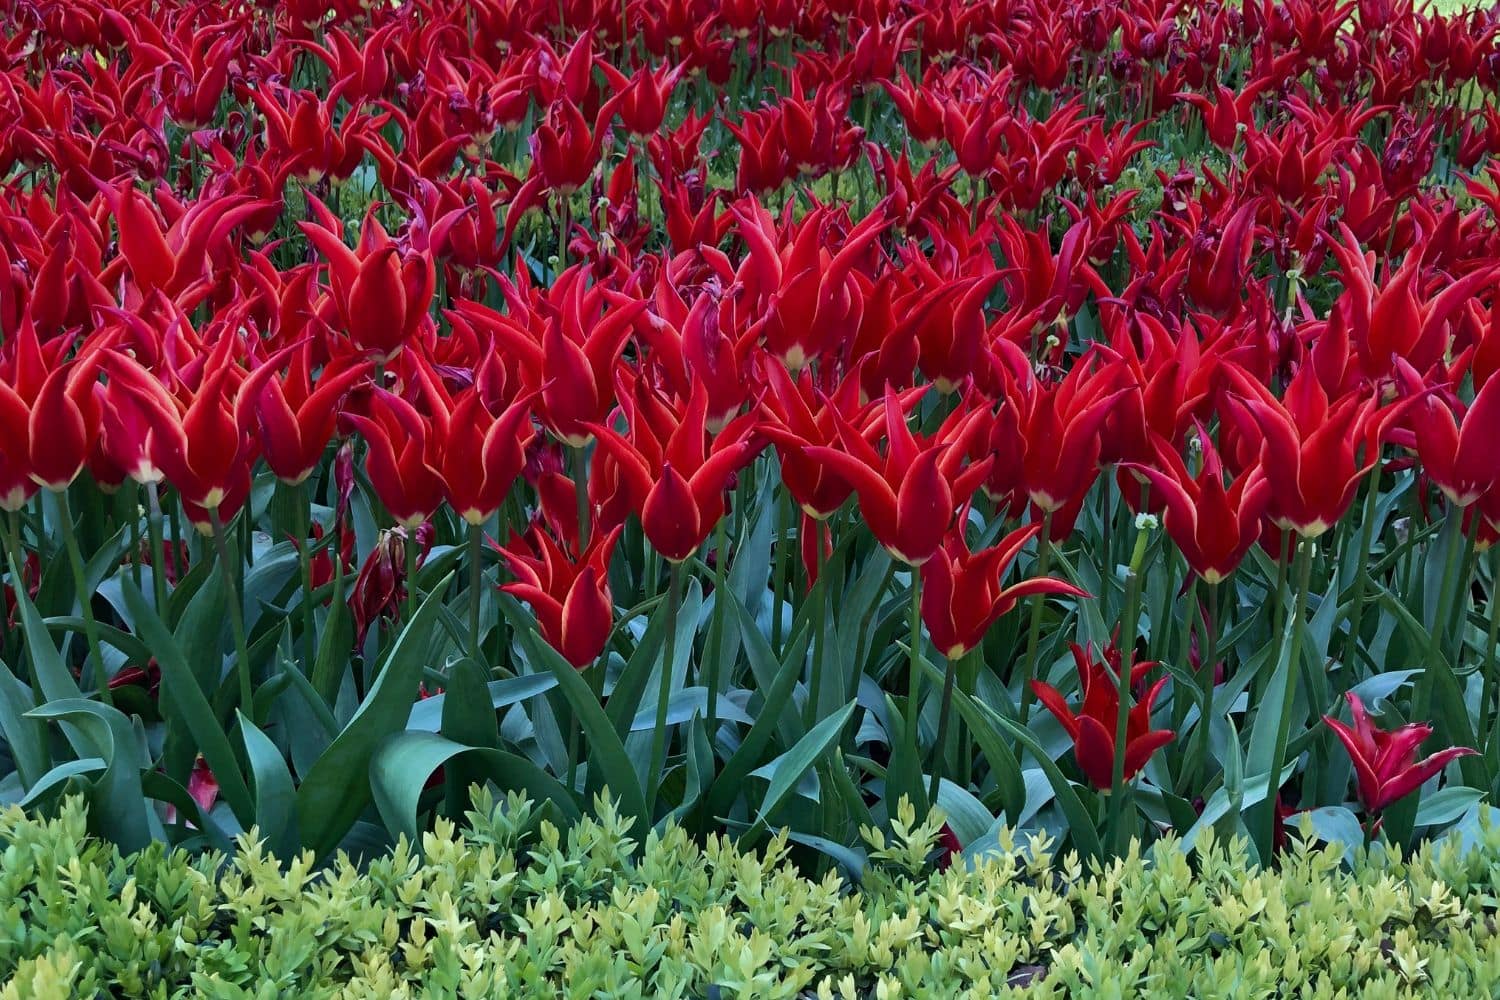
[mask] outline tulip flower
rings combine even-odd
[[[1092,650],[1073,643],[1070,647],[1079,678],[1081,696],[1078,711],[1074,711],[1057,688],[1044,682],[1033,680],[1031,687],[1039,701],[1056,717],[1073,741],[1075,759],[1081,771],[1097,789],[1112,788],[1119,709],[1119,694],[1117,684],[1105,662],[1096,660]],[[1124,757],[1124,779],[1128,781],[1139,772],[1153,753],[1173,740],[1175,734],[1169,730],[1151,730],[1150,719],[1153,703],[1167,682],[1165,677],[1157,680],[1128,711],[1127,738]],[[1143,661],[1130,668],[1131,686],[1138,685],[1157,664]],[[1123,668],[1119,651],[1111,646],[1104,657],[1116,671]]]
[[[371,370],[367,363],[337,365],[324,369],[313,383],[310,345],[306,343],[280,350],[252,371],[239,388],[235,405],[236,422],[242,427],[255,428],[267,464],[282,482],[295,486],[307,479],[320,462],[334,432],[339,407],[350,388]],[[282,375],[282,366],[289,361],[291,367]]]
[[[1021,550],[1041,531],[1038,523],[1013,530],[996,544],[975,552],[970,550],[960,529],[952,531],[933,557],[922,564],[921,618],[936,649],[950,660],[958,660],[980,644],[989,628],[1023,598],[1033,594],[1053,594],[1086,597],[1088,593],[1064,581],[1045,577],[1025,580],[1007,587],[1000,586],[1007,570]]]
[[[437,434],[430,433],[428,421],[411,402],[383,388],[377,387],[373,391],[372,416],[346,412],[344,419],[365,438],[368,444],[367,471],[376,494],[399,526],[413,529],[428,519],[442,502],[444,484],[436,465]]]
[[[1267,513],[1278,529],[1294,531],[1306,538],[1316,538],[1331,528],[1347,510],[1364,475],[1378,464],[1381,421],[1375,419],[1374,402],[1350,393],[1331,401],[1321,386],[1311,365],[1301,366],[1288,387],[1284,401],[1277,400],[1264,386],[1249,378],[1242,370],[1228,365],[1225,369],[1240,395],[1230,395],[1224,418],[1244,440],[1260,442],[1260,463],[1270,488]],[[1362,443],[1365,451],[1362,459],[1355,454]]]
[[[657,396],[658,414],[668,425],[660,432],[646,419],[630,418],[629,437],[601,423],[589,425],[600,446],[618,465],[624,487],[636,503],[646,537],[662,556],[675,564],[687,560],[705,540],[726,512],[724,495],[731,477],[752,460],[764,444],[754,431],[754,417],[750,413],[736,419],[710,440],[706,432],[707,393],[701,383],[696,383],[684,409],[675,411]]]
[[[314,197],[308,203],[318,222],[299,222],[302,232],[327,261],[331,305],[328,311],[335,314],[339,328],[347,333],[351,342],[375,362],[389,361],[400,351],[426,317],[434,292],[436,274],[428,255],[405,251],[386,234],[371,210],[363,223],[358,248],[352,251],[342,242],[340,222]]]
[[[103,363],[111,382],[117,381],[140,411],[141,419],[130,423],[147,434],[146,441],[130,449],[144,448],[150,455],[149,461],[181,495],[185,510],[196,529],[205,536],[212,533],[213,511],[227,524],[249,496],[251,466],[259,444],[237,420],[233,401],[244,373],[228,356],[237,337],[224,332],[203,366],[200,383],[194,388],[181,383],[172,392],[130,357],[113,351]]]
[[[1477,753],[1473,748],[1449,747],[1419,761],[1415,758],[1419,747],[1432,734],[1432,727],[1424,723],[1410,723],[1392,731],[1377,729],[1370,719],[1363,703],[1355,692],[1349,690],[1345,695],[1353,722],[1352,728],[1325,714],[1324,720],[1343,743],[1354,766],[1360,803],[1368,813],[1375,814],[1414,791],[1455,759]]]
[[[934,438],[922,443],[911,432],[898,394],[889,390],[883,402],[887,448],[883,456],[865,437],[840,417],[835,416],[843,448],[819,446],[803,449],[808,460],[824,463],[853,486],[860,499],[860,508],[874,536],[896,559],[919,567],[937,552],[957,507],[971,496],[989,472],[989,458],[964,466],[974,436],[984,431],[983,410],[959,411]]]
[[[1422,472],[1457,506],[1466,507],[1474,503],[1500,479],[1500,378],[1492,378],[1479,389],[1472,403],[1466,406],[1442,394],[1418,390],[1405,413],[1406,431],[1392,434],[1393,442],[1414,448],[1421,461]],[[1421,380],[1411,373],[1411,378],[1419,384]]]
[[[1147,479],[1166,507],[1164,527],[1192,569],[1210,585],[1226,579],[1260,535],[1260,521],[1270,497],[1270,486],[1259,462],[1233,480],[1229,488],[1224,487],[1222,462],[1207,432],[1199,424],[1197,440],[1202,448],[1202,468],[1194,478],[1178,453],[1159,437],[1155,440],[1156,467],[1131,463],[1123,466]]]
[[[577,670],[593,665],[603,651],[613,625],[613,607],[608,580],[608,564],[622,528],[595,536],[579,558],[574,560],[537,524],[533,524],[524,537],[514,538],[506,548],[491,543],[517,579],[499,588],[531,606],[543,638]]]

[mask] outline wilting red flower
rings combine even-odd
[[[430,521],[415,527],[399,527],[382,532],[375,546],[366,558],[349,596],[349,603],[355,627],[355,648],[362,647],[370,626],[383,616],[399,622],[401,606],[407,595],[409,568],[406,563],[406,541],[409,531],[415,530],[418,545],[417,568],[421,568],[432,543],[433,531]]]
[[[494,546],[518,580],[502,585],[500,589],[530,604],[543,638],[578,670],[594,663],[604,648],[613,625],[613,607],[608,580],[608,564],[622,527],[594,537],[576,562],[538,524],[533,524],[524,537],[515,537],[507,547]]]
[[[921,616],[935,647],[949,659],[958,659],[980,644],[989,627],[1022,599],[1033,594],[1061,594],[1082,597],[1088,593],[1064,581],[1046,577],[1029,579],[1002,589],[1001,583],[1009,566],[1022,549],[1040,530],[1038,523],[1016,529],[994,545],[972,553],[963,537],[961,516],[958,529],[952,531],[933,557],[922,565]]]
[[[1112,787],[1119,705],[1117,684],[1105,663],[1117,670],[1123,667],[1120,651],[1112,646],[1106,651],[1105,661],[1096,660],[1092,649],[1073,644],[1070,648],[1077,668],[1081,691],[1081,705],[1075,714],[1058,689],[1044,682],[1032,681],[1032,688],[1038,699],[1060,722],[1074,743],[1074,755],[1080,769],[1095,787],[1105,789]],[[1151,730],[1150,715],[1154,701],[1167,682],[1164,676],[1158,680],[1133,704],[1128,713],[1124,776],[1127,781],[1139,772],[1153,753],[1173,740],[1175,734],[1170,730]],[[1147,661],[1130,667],[1130,683],[1134,688],[1158,663]]]
[[[1366,812],[1376,814],[1421,786],[1455,759],[1478,753],[1473,748],[1451,746],[1420,761],[1416,760],[1417,750],[1433,731],[1429,724],[1412,722],[1393,731],[1377,729],[1370,719],[1363,703],[1355,692],[1349,690],[1345,695],[1353,722],[1353,728],[1325,715],[1324,720],[1344,744],[1355,770],[1359,799]]]

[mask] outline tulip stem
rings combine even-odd
[[[670,563],[668,597],[665,622],[664,653],[660,669],[658,700],[652,746],[651,766],[647,774],[647,822],[653,817],[657,796],[665,765],[667,745],[667,717],[672,690],[676,644],[677,622],[682,596],[682,563],[674,561]]]
[[[239,681],[241,709],[248,718],[253,718],[253,697],[252,680],[243,610],[235,577],[234,566],[230,560],[225,537],[225,529],[216,507],[209,509],[212,533],[221,576],[228,595],[229,614],[236,653],[236,665]]]
[[[934,749],[934,756],[929,787],[929,805],[937,803],[941,777],[946,765],[945,753],[951,714],[958,661],[952,657],[946,657],[945,670],[941,699],[938,725]]]
[[[294,487],[293,504],[297,518],[299,569],[302,591],[301,606],[303,625],[304,673],[311,675],[316,659],[316,630],[312,597],[313,593],[311,566],[311,490],[308,479]]]
[[[1136,541],[1126,573],[1126,593],[1124,611],[1120,622],[1118,646],[1120,654],[1120,665],[1117,680],[1117,697],[1111,794],[1108,807],[1108,826],[1119,853],[1124,851],[1126,839],[1123,820],[1125,800],[1129,790],[1125,782],[1125,761],[1128,744],[1128,727],[1131,697],[1131,677],[1134,665],[1136,637],[1141,600],[1142,580],[1141,576],[1149,541],[1149,528],[1140,528],[1137,533]]]
[[[75,587],[75,593],[83,620],[88,645],[95,667],[100,700],[106,704],[112,704],[112,696],[108,684],[109,680],[102,657],[97,625],[92,612],[91,598],[85,577],[85,567],[75,532],[67,488],[55,492],[59,514],[59,521]]]
[[[1280,640],[1283,648],[1278,650],[1278,662],[1285,653],[1284,644],[1291,643],[1285,678],[1278,732],[1267,774],[1270,784],[1265,801],[1256,807],[1248,824],[1256,841],[1263,862],[1268,861],[1274,840],[1279,779],[1285,762],[1285,753],[1301,669],[1301,645],[1314,542],[1310,540],[1299,540],[1294,557],[1296,580],[1292,617],[1283,630]]]
[[[151,548],[151,560],[153,576],[153,589],[156,612],[165,622],[167,597],[163,529],[163,514],[160,503],[158,483],[153,481],[146,484],[146,492],[148,504],[148,543]]]
[[[1039,592],[1031,596],[1031,609],[1026,652],[1020,683],[1020,699],[1019,722],[1023,728],[1027,725],[1032,699],[1031,683],[1035,676],[1035,671],[1045,594]],[[1041,530],[1038,536],[1037,578],[1045,579],[1049,573],[1052,555],[1050,538],[1053,513],[1049,510],[1044,513]]]
[[[472,653],[476,661],[483,662],[483,657],[480,647],[480,625],[482,570],[481,562],[482,550],[482,527],[478,524],[469,524],[468,529],[469,589],[469,636]]]
[[[590,508],[588,496],[588,468],[587,453],[584,446],[572,448],[573,472],[572,478],[574,485],[576,514],[578,523],[578,541],[577,556],[581,560],[584,552],[588,547],[591,530],[590,519]]]
[[[706,677],[707,691],[706,719],[709,737],[711,744],[718,729],[718,708],[724,653],[724,631],[726,626],[725,597],[727,553],[726,526],[728,514],[720,518],[715,529],[714,606],[713,613],[715,646],[710,652]]]
[[[407,591],[405,624],[409,624],[414,619],[418,605],[417,570],[417,528],[407,528],[404,533],[404,563]]]
[[[812,619],[814,628],[811,672],[808,701],[806,706],[805,719],[806,728],[811,729],[818,719],[824,679],[825,618],[827,605],[826,594],[827,583],[824,579],[826,564],[821,535],[823,524],[806,518],[804,524],[811,524],[817,535],[815,539],[817,579],[809,589],[809,594],[816,602],[816,609]]]
[[[1180,785],[1184,792],[1192,788],[1207,756],[1211,722],[1211,716],[1219,628],[1218,607],[1219,589],[1217,584],[1209,583],[1204,585],[1207,593],[1207,621],[1204,628],[1203,655],[1200,661],[1197,678],[1199,689],[1200,717],[1195,735],[1194,746],[1184,771]]]
[[[911,576],[909,683],[909,690],[905,734],[909,758],[915,768],[920,760],[918,745],[921,684],[921,655],[920,651],[921,619],[920,615],[922,582],[920,566],[911,566]],[[915,791],[920,795],[920,783],[918,779]],[[919,814],[924,811],[922,804],[918,803]]]
[[[1368,564],[1379,495],[1379,474],[1378,469],[1368,484],[1359,533],[1358,558],[1355,564],[1355,575],[1349,613],[1349,629],[1345,643],[1343,662],[1346,669],[1353,670],[1357,665],[1358,647],[1363,619],[1363,601],[1368,578]]]

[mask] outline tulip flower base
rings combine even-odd
[[[603,822],[623,856],[673,837],[706,850],[781,851],[807,878],[868,876],[931,825],[910,869],[935,868],[1003,836],[1045,837],[1077,872],[1130,853],[1228,850],[1271,871],[1305,863],[1308,839],[1339,860],[1429,851],[1487,826],[1500,785],[1500,302],[1500,16],[1403,0],[1128,3],[679,0],[263,3],[31,0],[0,13],[0,336],[0,797],[44,824],[63,814],[126,854],[263,850],[286,865],[362,862],[445,840],[479,795],[526,827],[482,850],[544,841],[586,854]]]

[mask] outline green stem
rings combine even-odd
[[[165,566],[163,513],[160,503],[158,484],[153,481],[145,485],[148,504],[148,535],[151,552],[151,562],[153,574],[153,590],[157,615],[165,621],[167,613],[167,584]]]
[[[1358,646],[1363,624],[1363,602],[1368,579],[1368,564],[1373,535],[1379,495],[1379,474],[1377,470],[1367,485],[1367,493],[1361,519],[1358,548],[1358,558],[1355,564],[1356,575],[1354,580],[1349,615],[1349,630],[1346,638],[1343,660],[1346,669],[1354,670],[1357,664]]]
[[[934,756],[929,787],[929,804],[935,804],[938,799],[941,777],[946,765],[945,754],[958,661],[951,657],[946,657],[945,672],[941,698],[939,719],[934,748]]]
[[[816,612],[813,616],[813,643],[811,672],[808,701],[806,706],[805,719],[806,728],[811,729],[817,720],[824,680],[824,666],[826,638],[825,634],[826,596],[827,584],[825,578],[826,562],[820,536],[815,541],[816,551],[817,581],[809,591],[817,602]],[[814,530],[821,534],[821,524],[814,523]]]
[[[1293,615],[1280,639],[1280,643],[1290,643],[1290,659],[1287,665],[1278,732],[1267,774],[1272,786],[1264,802],[1257,806],[1252,830],[1258,830],[1257,847],[1261,850],[1263,859],[1267,859],[1274,840],[1275,808],[1277,793],[1275,786],[1285,762],[1286,749],[1301,670],[1301,647],[1305,624],[1305,611],[1309,587],[1313,542],[1299,539],[1295,556],[1296,589],[1293,598]]]
[[[97,626],[91,606],[91,598],[85,577],[85,568],[74,527],[67,488],[54,493],[57,500],[60,525],[74,583],[75,595],[79,604],[91,657],[93,661],[100,700],[106,704],[112,704],[112,694],[108,685],[109,680],[102,656]]]
[[[710,742],[718,730],[718,706],[725,649],[724,633],[726,625],[726,612],[724,606],[726,596],[727,528],[727,513],[715,527],[715,549],[713,629],[716,647],[710,653],[706,677],[707,697],[706,719]]]
[[[1142,583],[1141,575],[1149,541],[1148,529],[1143,528],[1138,531],[1131,559],[1126,572],[1126,596],[1119,637],[1120,667],[1117,682],[1116,726],[1114,736],[1114,753],[1108,826],[1119,851],[1123,852],[1126,838],[1123,819],[1127,788],[1124,774],[1131,696],[1130,683],[1135,654],[1135,642],[1140,610]]]
[[[572,455],[574,468],[572,477],[575,490],[576,514],[578,522],[578,546],[577,555],[581,559],[584,552],[588,547],[590,535],[590,513],[588,495],[588,465],[586,447],[580,446],[572,449]]]
[[[920,567],[912,566],[910,570],[911,574],[909,677],[909,687],[905,733],[909,759],[915,767],[920,759],[918,745],[921,685],[920,649],[921,625],[920,609],[922,588]],[[919,812],[923,811],[922,804],[918,803]],[[916,794],[920,794],[919,782]]]
[[[239,680],[240,708],[249,718],[252,714],[253,700],[253,687],[243,611],[235,576],[234,567],[231,563],[225,538],[225,529],[216,507],[209,510],[213,540],[222,580],[228,594],[229,612],[236,653],[236,668]]]
[[[1217,644],[1220,626],[1218,611],[1219,588],[1217,584],[1206,584],[1208,613],[1208,621],[1204,631],[1203,654],[1197,677],[1199,690],[1200,714],[1192,752],[1184,772],[1180,789],[1187,790],[1193,788],[1208,753],[1214,683],[1213,677],[1216,666]]]
[[[681,562],[670,562],[664,654],[660,670],[657,710],[652,743],[651,766],[647,774],[647,803],[648,822],[654,814],[656,799],[665,766],[667,745],[667,718],[672,687],[676,647],[677,620],[682,599],[683,571]]]
[[[311,674],[316,660],[316,633],[311,566],[311,489],[308,481],[304,480],[294,488],[293,504],[297,518],[299,569],[302,591],[300,604],[302,613],[304,658],[303,673]]]
[[[1042,616],[1046,598],[1044,594],[1038,593],[1031,596],[1031,609],[1026,652],[1020,683],[1020,697],[1019,724],[1023,727],[1027,726],[1032,699],[1031,682],[1034,678],[1037,658]],[[1041,530],[1038,536],[1038,553],[1036,578],[1045,578],[1049,572],[1052,554],[1050,537],[1053,514],[1050,510],[1044,513]]]
[[[481,557],[482,553],[482,527],[478,524],[470,524],[468,528],[469,592],[469,644],[473,655],[477,661],[483,663],[483,657],[480,647],[480,624],[482,573]]]
[[[417,568],[418,546],[416,535],[416,528],[407,528],[404,534],[404,564],[407,588],[407,593],[405,623],[409,623],[414,619],[418,604]]]

